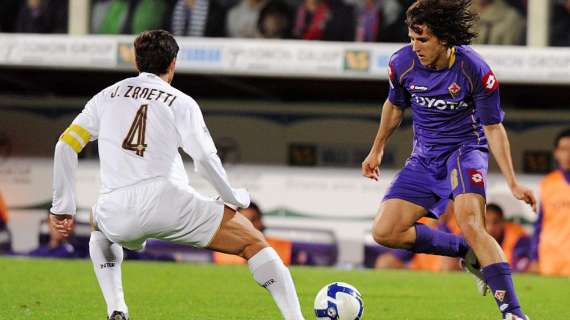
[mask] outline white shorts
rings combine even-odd
[[[119,189],[109,193],[101,194],[93,209],[93,218],[99,230],[110,240],[132,250],[140,250],[144,248],[145,242],[149,237],[199,247],[207,247],[220,226],[223,217],[224,205],[222,201],[207,198],[199,194],[188,185],[177,185],[163,178],[157,178],[131,186]]]

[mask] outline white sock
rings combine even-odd
[[[285,320],[296,320],[303,319],[303,317],[293,281],[289,271],[273,248],[268,247],[263,249],[249,259],[248,264],[253,276],[257,283],[269,291],[281,312]]]
[[[121,269],[121,265],[123,258],[123,250],[121,246],[108,240],[101,231],[92,231],[89,244],[90,256],[93,263],[95,273],[107,305],[107,313],[109,317],[113,311],[120,311],[128,315],[128,309],[125,302],[122,284]]]

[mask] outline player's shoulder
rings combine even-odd
[[[389,62],[391,68],[396,69],[393,71],[397,71],[402,68],[407,68],[415,62],[415,54],[412,49],[411,45],[406,45],[393,53],[390,59],[390,64]]]
[[[173,108],[178,109],[187,109],[187,108],[192,110],[197,109],[199,109],[199,106],[195,99],[191,97],[191,96],[176,88],[172,86],[170,86],[171,90],[172,90],[171,94],[175,95],[177,97],[172,106]]]
[[[480,54],[470,46],[467,45],[455,46],[455,53],[458,60],[462,62],[464,67],[469,70],[473,72],[478,73],[483,72],[481,71],[487,72],[491,70],[490,66],[488,64]]]

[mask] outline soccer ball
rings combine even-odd
[[[314,308],[317,320],[360,320],[362,317],[364,307],[360,292],[355,288],[347,283],[339,282],[334,282],[323,287],[318,293],[315,299]]]

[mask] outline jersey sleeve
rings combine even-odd
[[[401,76],[402,76],[398,70],[398,55],[396,54],[391,57],[388,67],[389,92],[388,96],[388,100],[394,105],[398,107],[403,109],[407,108],[411,106],[410,95],[401,82]]]
[[[191,100],[187,105],[179,105],[175,106],[175,118],[177,131],[180,139],[179,143],[183,150],[195,160],[201,159],[208,155],[217,153],[217,150],[204,120],[201,110],[195,101]]]
[[[86,105],[80,114],[76,117],[68,128],[62,134],[59,139],[62,142],[68,145],[78,154],[84,148],[86,144],[97,139],[99,132],[100,119],[99,116],[99,110],[103,94],[101,93],[92,98]]]
[[[489,125],[501,123],[504,118],[504,113],[501,107],[499,88],[499,82],[492,70],[486,63],[482,61],[474,62],[472,78],[473,82],[473,98],[476,112],[483,125]]]

